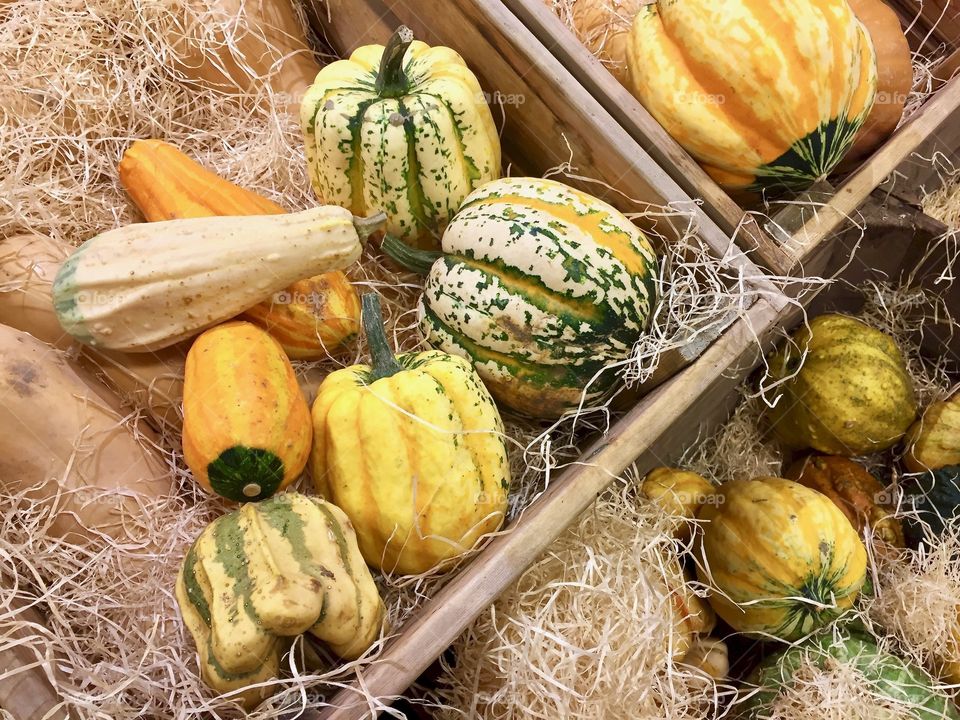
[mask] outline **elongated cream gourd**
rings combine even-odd
[[[383,221],[381,216],[360,220],[341,207],[323,206],[297,213],[282,215],[196,218],[130,225],[103,233],[86,242],[62,266],[53,285],[54,305],[63,328],[81,342],[101,348],[143,352],[164,348],[238,314],[305,277],[346,268],[359,258],[364,237]]]

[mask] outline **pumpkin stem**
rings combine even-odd
[[[385,47],[375,85],[376,94],[384,98],[398,98],[406,94],[409,88],[409,83],[404,70],[403,61],[408,48],[414,39],[412,31],[405,26],[400,26],[392,36]]]
[[[387,219],[386,213],[381,211],[369,217],[360,217],[354,216],[353,221],[356,230],[359,236],[361,243],[365,243],[369,236],[383,227]]]
[[[362,321],[372,360],[371,382],[394,375],[402,369],[388,343],[384,328],[379,294],[375,292],[369,292],[362,295]]]
[[[426,275],[436,260],[443,256],[443,252],[416,249],[409,246],[391,235],[387,234],[384,237],[381,248],[386,255],[403,268],[420,275]]]

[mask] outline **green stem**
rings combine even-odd
[[[375,88],[378,95],[383,98],[397,98],[407,94],[410,86],[404,70],[403,60],[408,48],[414,39],[412,31],[405,26],[400,26],[390,39],[385,47],[376,81]]]
[[[384,328],[379,294],[375,292],[369,292],[362,295],[362,321],[372,360],[371,382],[394,375],[402,369],[388,343]]]
[[[380,212],[368,217],[362,217],[354,216],[353,221],[356,230],[360,239],[361,243],[365,243],[369,236],[384,226],[386,222],[387,217],[385,212]]]
[[[382,251],[395,262],[406,270],[422,275],[426,275],[436,260],[443,256],[443,252],[416,249],[411,247],[389,234],[384,236],[381,247]]]

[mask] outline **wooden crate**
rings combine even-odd
[[[511,528],[476,555],[398,634],[384,652],[355,680],[374,696],[388,701],[398,696],[445,650],[468,623],[495,599],[636,456],[650,445],[676,420],[692,422],[702,410],[699,402],[706,388],[719,387],[709,397],[722,397],[752,365],[759,353],[758,336],[769,336],[789,302],[652,157],[594,99],[499,0],[316,0],[308,2],[315,23],[336,53],[344,56],[360,44],[385,41],[400,24],[408,25],[421,40],[455,48],[477,74],[485,91],[503,100],[505,157],[512,166],[511,174],[537,175],[571,160],[579,176],[602,181],[604,185],[580,183],[585,190],[625,209],[636,211],[636,201],[657,206],[652,216],[637,221],[668,238],[683,234],[691,217],[703,242],[757,294],[750,309],[694,361],[676,356],[663,356],[655,384],[665,383],[644,398],[632,396],[633,409],[582,455],[581,462],[559,480]],[[302,717],[365,717],[371,714],[365,704],[355,704],[356,691],[347,687],[333,703],[342,708],[329,715],[318,709]],[[687,216],[677,225],[659,212],[662,205],[682,210]]]
[[[950,80],[960,65],[960,0],[897,0],[892,3],[910,29],[908,36],[914,48],[934,56],[948,56],[935,73],[938,91],[880,149],[835,188],[827,183],[818,184],[807,197],[817,205],[793,205],[765,220],[746,212],[701,169],[695,160],[678,145],[630,93],[582,45],[558,17],[540,0],[504,0],[505,4],[539,37],[545,45],[647,152],[664,167],[687,193],[704,201],[704,211],[762,265],[779,275],[807,275],[820,272],[830,250],[830,240],[889,174],[932,138],[937,139],[939,148],[950,149],[960,143],[960,79]]]
[[[363,670],[357,681],[328,700],[328,706],[303,715],[308,720],[356,720],[377,715],[360,689],[386,704],[403,693],[460,634],[546,551],[563,529],[573,523],[626,468],[633,465],[640,474],[680,459],[697,438],[707,437],[724,422],[743,399],[736,388],[759,366],[762,357],[785,332],[799,326],[805,311],[812,314],[828,311],[853,312],[859,311],[860,295],[844,288],[828,286],[803,298],[803,304],[759,301],[696,362],[640,402],[608,434],[595,440],[578,462],[565,471],[512,528],[511,532],[495,539],[436,595],[426,602],[374,662]],[[868,259],[877,262],[873,273],[863,270],[863,279],[878,280],[889,270],[892,281],[916,257],[921,257],[945,228],[895,200],[892,204],[871,203],[869,222],[877,231],[877,242]],[[944,266],[938,258],[932,258],[916,274],[921,285]],[[942,353],[944,339],[926,329],[932,352]],[[960,358],[960,337],[950,337],[953,352]],[[840,256],[848,248],[839,240],[834,248]],[[953,287],[954,296],[960,302],[960,282]]]

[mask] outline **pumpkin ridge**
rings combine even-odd
[[[406,104],[407,97],[400,97],[398,101],[399,112],[403,118],[403,126],[406,139],[407,159],[406,192],[412,216],[421,229],[427,231],[439,240],[435,209],[425,196],[421,176],[423,169],[417,153],[417,128],[413,122],[414,113]],[[424,112],[420,117],[422,124],[430,125],[431,121],[428,113]]]
[[[533,276],[523,274],[518,268],[505,264],[502,260],[482,259],[462,254],[445,254],[442,259],[448,268],[452,268],[458,263],[497,279],[505,291],[521,298],[543,312],[557,315],[570,325],[589,321],[596,326],[596,332],[607,331],[615,329],[613,313],[605,312],[600,308],[604,303],[591,302],[590,294],[581,298],[553,290]]]
[[[515,205],[529,210],[543,213],[577,229],[585,235],[592,238],[607,256],[621,265],[629,276],[642,275],[650,272],[655,264],[646,255],[646,248],[633,247],[637,240],[631,233],[630,228],[624,228],[617,225],[606,208],[601,209],[591,208],[586,201],[581,200],[587,208],[585,212],[579,212],[571,205],[554,202],[538,197],[532,197],[515,192],[499,194],[493,194],[463,205],[459,211],[469,208],[493,212],[497,206],[505,206],[505,210]],[[642,242],[646,239],[637,227],[630,225]],[[520,218],[510,218],[516,222]],[[594,204],[601,202],[594,199]]]

